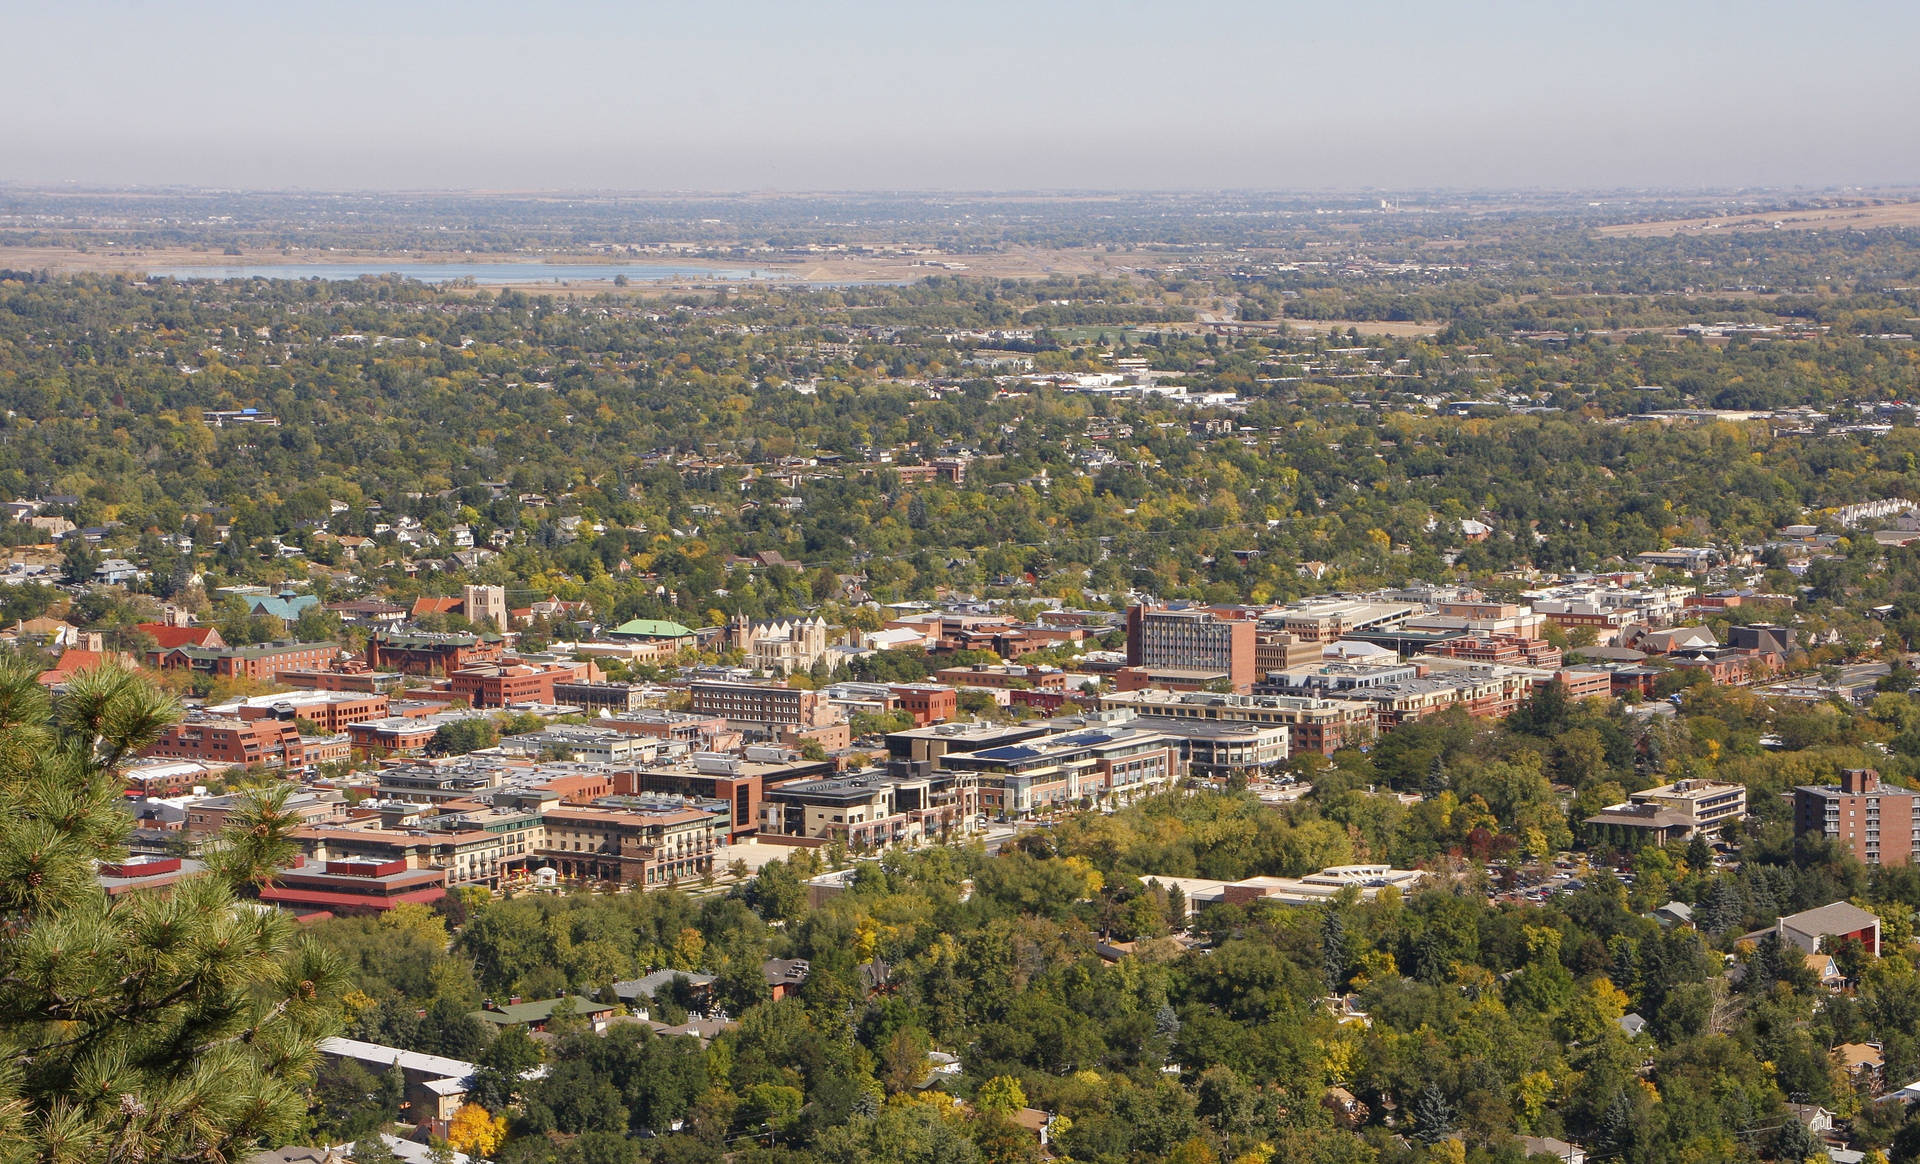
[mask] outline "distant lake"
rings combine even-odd
[[[353,263],[312,263],[182,266],[147,269],[147,274],[182,280],[205,279],[347,280],[393,274],[427,283],[442,283],[466,278],[483,285],[546,283],[609,283],[620,274],[637,283],[668,281],[720,281],[786,283],[797,285],[898,285],[896,281],[870,280],[809,281],[784,277],[778,269],[720,268],[643,264],[553,264],[530,262],[385,262],[373,261]]]

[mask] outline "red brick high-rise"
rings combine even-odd
[[[1911,862],[1920,846],[1920,823],[1915,812],[1915,792],[1882,784],[1878,772],[1869,768],[1844,770],[1839,785],[1801,786],[1794,788],[1795,832],[1810,833],[1836,839],[1867,865],[1903,865]]]
[[[1127,665],[1152,670],[1173,669],[1200,672],[1215,672],[1225,676],[1235,693],[1250,692],[1256,677],[1257,626],[1251,620],[1223,618],[1209,610],[1170,610],[1133,606],[1127,612]]]

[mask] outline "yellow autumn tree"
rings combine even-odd
[[[1086,857],[1072,856],[1065,859],[1064,863],[1082,882],[1084,886],[1083,898],[1090,898],[1098,894],[1104,886],[1104,877]]]
[[[682,929],[676,938],[669,953],[670,968],[676,970],[696,971],[704,961],[706,945],[704,937],[698,930],[689,927]]]
[[[479,1104],[465,1103],[457,1111],[449,1127],[448,1141],[456,1150],[474,1157],[487,1157],[492,1155],[504,1141],[507,1133],[507,1119],[503,1116],[494,1116]]]
[[[997,1112],[1004,1115],[1011,1116],[1026,1106],[1026,1096],[1018,1079],[1010,1076],[995,1076],[982,1084],[976,1093],[974,1103],[976,1109],[985,1112]]]
[[[424,943],[436,949],[444,949],[449,941],[449,936],[443,919],[426,906],[415,902],[402,902],[385,912],[380,919],[382,926],[397,932],[412,934]]]

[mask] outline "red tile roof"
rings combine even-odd
[[[214,627],[179,627],[156,623],[138,623],[135,628],[149,634],[155,639],[160,649],[166,650],[184,646],[206,647],[218,644],[218,633]]]
[[[261,888],[259,895],[263,901],[293,905],[325,905],[379,909],[386,909],[403,902],[428,903],[445,897],[445,887],[437,886],[391,895],[366,895],[289,886],[268,885]]]
[[[69,648],[64,651],[55,667],[41,674],[38,681],[43,685],[51,686],[63,682],[77,674],[95,669],[114,661],[114,656],[110,654]]]

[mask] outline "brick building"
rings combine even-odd
[[[957,713],[957,692],[946,686],[891,685],[891,689],[897,709],[912,716],[916,727],[922,727],[951,720]]]
[[[1017,665],[973,664],[940,669],[934,676],[940,683],[958,687],[970,687],[1009,690],[1043,690],[1064,691],[1068,676],[1062,671]]]
[[[177,626],[155,622],[136,623],[134,629],[152,637],[155,642],[155,649],[148,652],[149,666],[157,653],[180,647],[219,648],[226,645],[216,628],[209,626]]]
[[[563,878],[609,881],[652,887],[696,880],[712,869],[713,852],[728,830],[725,819],[698,809],[656,812],[628,812],[583,808],[558,808],[542,813],[545,841],[536,859],[556,869]]]
[[[1207,610],[1162,610],[1133,605],[1127,611],[1127,663],[1131,667],[1223,672],[1235,692],[1250,691],[1256,675],[1257,628],[1253,620],[1224,618]]]
[[[191,718],[171,726],[141,754],[146,757],[189,760],[215,768],[258,767],[303,771],[328,760],[347,758],[347,741],[301,737],[291,718],[275,718],[251,720],[236,718]]]
[[[311,722],[324,732],[331,734],[343,733],[350,725],[388,716],[390,701],[388,695],[344,692],[305,691],[254,697],[207,709],[210,714],[231,716],[246,721],[299,718]]]
[[[236,677],[265,682],[275,681],[280,672],[323,669],[341,654],[341,648],[336,643],[275,643],[240,647],[206,647],[182,646],[149,653],[149,663],[159,670],[192,670],[216,677]]]
[[[274,882],[261,888],[260,899],[303,915],[380,914],[402,903],[429,904],[446,896],[445,872],[437,869],[410,869],[403,860],[378,863],[355,861],[330,861],[317,868],[306,865],[280,871]]]
[[[545,668],[518,664],[494,664],[456,670],[449,677],[450,688],[455,698],[464,698],[474,708],[501,708],[516,704],[535,703],[551,704],[555,698],[555,673]]]
[[[1489,664],[1518,665],[1557,669],[1562,663],[1562,652],[1546,640],[1506,634],[1492,634],[1481,636],[1464,636],[1439,643],[1427,648],[1427,654]]]
[[[381,630],[369,638],[366,663],[373,670],[390,669],[413,675],[445,675],[467,668],[498,662],[504,657],[505,649],[500,637],[455,633],[396,632]]]
[[[241,797],[237,795],[199,798],[188,805],[182,827],[187,835],[197,838],[211,837],[225,827],[232,814],[241,804]],[[303,826],[344,819],[346,806],[344,796],[333,792],[301,792],[289,794],[284,810],[299,818]]]
[[[1884,785],[1878,772],[1869,768],[1844,770],[1838,785],[1800,786],[1793,789],[1795,832],[1815,833],[1838,841],[1867,865],[1903,865],[1911,862],[1920,846],[1920,820],[1915,811],[1916,794],[1910,790]]]
[[[980,812],[1019,816],[1091,800],[1121,805],[1171,786],[1184,774],[1183,749],[1178,739],[1162,731],[1125,726],[1097,726],[1075,731],[1040,736],[1012,744],[968,752],[947,752],[940,767],[960,774],[973,784]]]
[[[363,756],[375,754],[413,755],[423,751],[436,735],[440,721],[431,718],[390,716],[386,718],[355,723],[348,727],[347,732],[353,753]]]
[[[694,714],[721,716],[731,723],[744,724],[773,731],[785,728],[811,729],[829,726],[839,721],[821,692],[793,688],[782,685],[711,681],[692,683],[691,688],[691,710]]]

